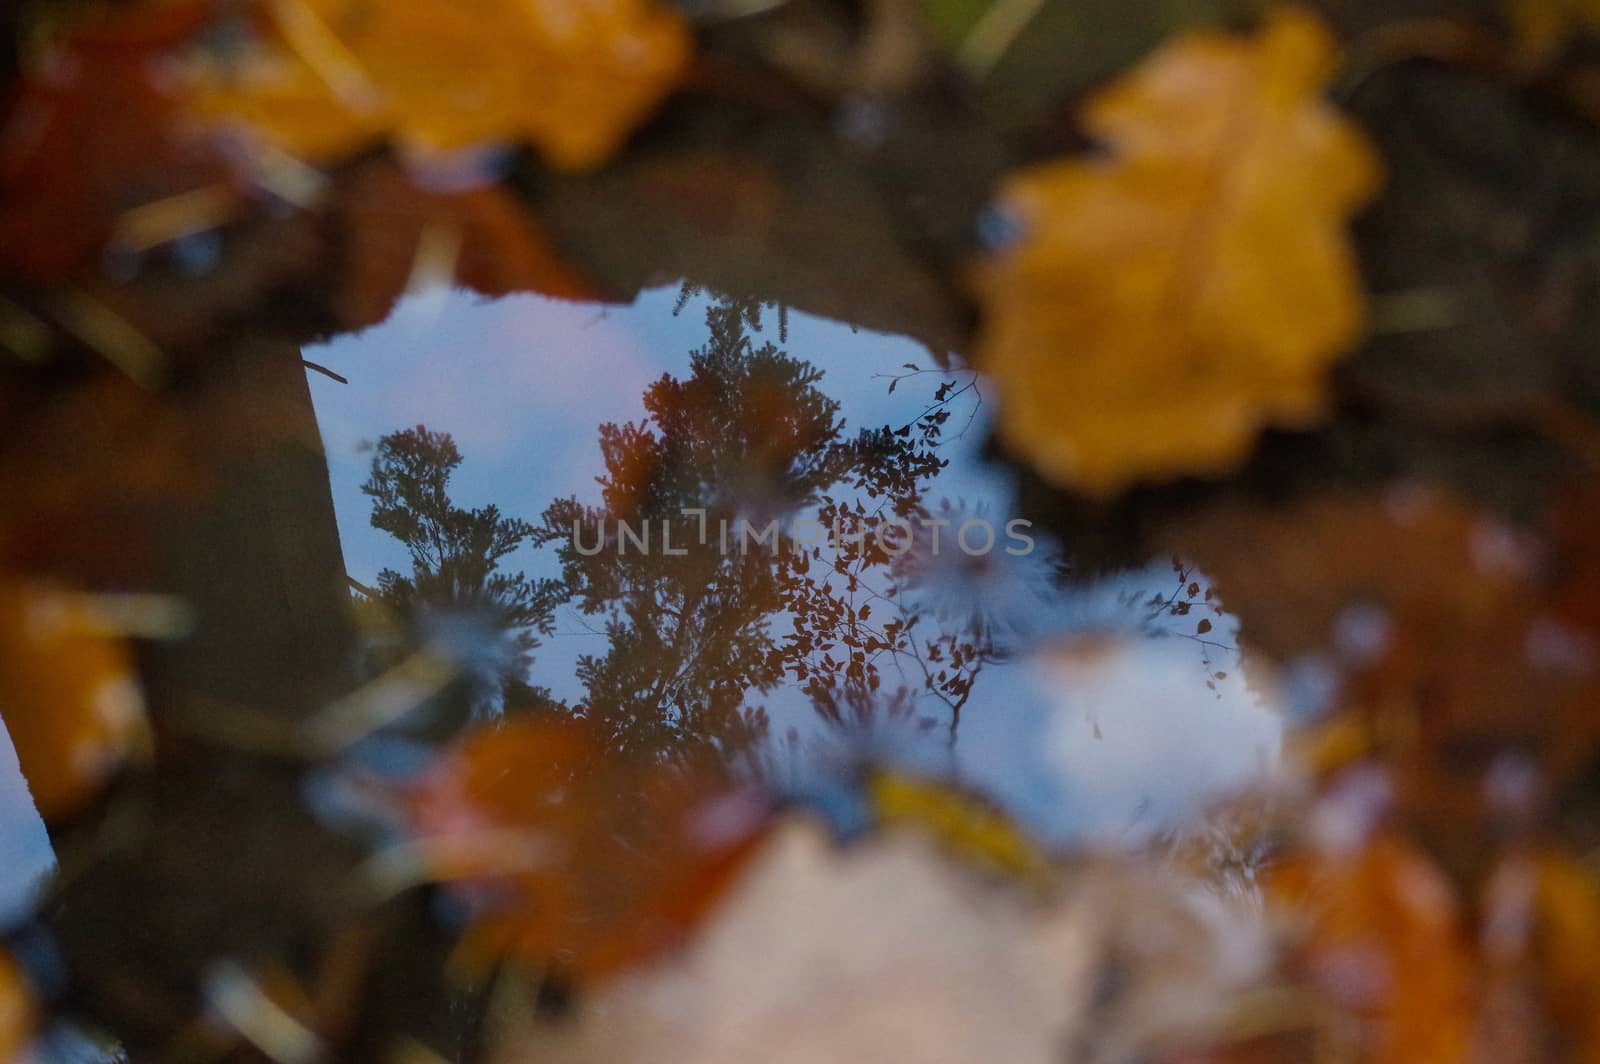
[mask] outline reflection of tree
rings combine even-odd
[[[411,571],[408,576],[387,568],[379,574],[376,599],[410,621],[442,622],[477,628],[483,671],[503,695],[532,696],[535,692],[525,684],[539,634],[549,634],[560,590],[558,582],[530,580],[523,572],[502,571],[500,562],[533,537],[534,528],[525,521],[503,516],[495,505],[466,510],[451,502],[448,483],[463,459],[451,436],[418,426],[386,435],[378,441],[369,476],[361,491],[372,499],[371,524],[399,540],[410,553]]]
[[[754,332],[762,332],[762,317],[764,310],[773,305],[754,298],[737,299],[722,295],[717,302],[725,310],[734,310],[739,313],[746,328]],[[673,311],[674,316],[681,314],[691,299],[706,294],[704,286],[686,280],[682,282]],[[780,302],[776,304],[779,343],[788,343],[789,308],[787,304]]]
[[[729,754],[746,748],[766,730],[766,711],[754,701],[787,678],[797,681],[821,716],[839,723],[867,723],[880,714],[910,714],[924,692],[944,700],[956,716],[990,650],[965,636],[917,631],[920,614],[896,601],[891,559],[876,533],[884,520],[923,516],[922,492],[942,464],[935,451],[948,412],[937,405],[911,424],[845,436],[837,402],[821,392],[819,370],[750,335],[760,312],[728,299],[707,307],[708,342],[693,353],[687,378],[664,376],[645,392],[643,422],[600,427],[605,472],[600,506],[559,499],[546,510],[537,540],[557,546],[569,595],[583,612],[604,618],[607,653],[580,659],[579,675],[588,690],[579,712],[604,723],[619,746],[663,750],[679,744],[713,744]],[[621,539],[619,521],[649,532],[649,549]],[[911,663],[912,682],[902,667],[888,683],[882,660],[885,655]],[[741,526],[760,533],[772,521],[793,522],[773,537],[740,536]],[[823,526],[846,534],[833,546],[816,542]],[[805,517],[817,521],[803,537],[798,526]]]
[[[746,702],[749,693],[769,691],[783,675],[766,626],[783,602],[775,571],[776,542],[757,543],[748,551],[721,549],[719,530],[740,516],[777,515],[807,502],[853,463],[854,447],[841,443],[836,403],[814,387],[821,373],[767,343],[756,348],[746,334],[744,315],[719,303],[706,313],[711,338],[692,355],[687,380],[663,376],[643,396],[647,417],[641,424],[603,425],[599,434],[605,467],[600,507],[585,507],[573,499],[557,500],[546,511],[540,539],[558,544],[568,590],[584,613],[603,616],[610,645],[606,655],[581,658],[578,673],[588,692],[582,712],[606,725],[618,746],[661,750],[680,743],[711,742],[732,751],[745,747],[765,729],[764,715]],[[617,542],[619,520],[650,531],[652,549],[623,550]],[[584,544],[605,540],[606,547],[590,557],[578,551],[574,535]],[[683,513],[684,509],[704,509],[705,520]]]
[[[1148,637],[1177,637],[1193,641],[1200,649],[1200,658],[1207,675],[1206,687],[1221,697],[1217,684],[1228,678],[1228,672],[1217,668],[1214,655],[1219,651],[1237,660],[1238,647],[1212,636],[1215,623],[1211,617],[1221,618],[1226,615],[1216,600],[1216,593],[1196,568],[1173,556],[1169,565],[1176,578],[1176,585],[1166,592],[1156,591],[1145,598],[1140,590],[1125,591],[1118,595],[1119,603],[1135,612],[1139,630]]]
[[[644,392],[642,421],[598,428],[604,471],[598,505],[555,499],[536,525],[502,515],[494,505],[470,510],[453,504],[448,485],[463,459],[450,436],[418,426],[380,439],[363,492],[372,500],[372,524],[406,545],[411,572],[383,571],[370,597],[437,640],[442,630],[457,653],[468,644],[481,666],[470,671],[493,682],[475,692],[475,707],[549,702],[549,692],[527,684],[532,655],[563,601],[599,622],[606,648],[577,661],[583,695],[571,711],[598,725],[612,748],[653,756],[712,750],[729,759],[749,752],[768,730],[767,697],[786,684],[826,722],[852,729],[921,715],[924,727],[946,722],[951,743],[982,669],[1015,650],[1018,616],[1031,623],[1051,572],[1001,556],[970,558],[951,545],[966,508],[926,504],[927,486],[945,463],[937,454],[958,390],[948,381],[910,423],[846,434],[838,402],[821,391],[822,372],[758,335],[761,306],[722,298],[705,307],[708,336],[682,378],[664,375]],[[553,546],[562,569],[560,580],[535,580],[501,565],[524,544]]]

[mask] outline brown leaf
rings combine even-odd
[[[1570,855],[1551,844],[1515,847],[1503,855],[1486,881],[1480,905],[1483,1000],[1482,1045],[1488,1059],[1511,1060],[1527,1056],[1532,1046],[1557,1044],[1569,1047],[1571,1061],[1594,1061],[1600,1053],[1600,888],[1591,872]]]
[[[1350,1049],[1360,1047],[1359,1058],[1379,1064],[1455,1064],[1467,1058],[1472,1024],[1471,974],[1452,889],[1432,863],[1398,836],[1379,833],[1354,852],[1313,850],[1291,855],[1269,869],[1265,887],[1271,906],[1301,931],[1296,964],[1305,979],[1360,1021]]]
[[[1330,773],[1356,759],[1373,756],[1394,773],[1399,808],[1412,818],[1430,847],[1462,881],[1482,875],[1495,853],[1485,845],[1494,813],[1485,803],[1486,772],[1504,755],[1529,757],[1544,780],[1559,786],[1571,781],[1600,749],[1600,727],[1591,708],[1600,693],[1600,680],[1585,631],[1562,620],[1545,583],[1541,554],[1507,527],[1446,497],[1409,490],[1381,496],[1312,499],[1286,508],[1220,509],[1178,528],[1171,541],[1214,577],[1220,602],[1239,618],[1241,640],[1284,666],[1330,669],[1337,688],[1329,714],[1294,738],[1296,747],[1312,772]]]
[[[496,185],[454,193],[431,192],[418,187],[394,161],[380,158],[360,165],[341,185],[340,197],[347,244],[346,261],[338,299],[340,317],[351,330],[381,322],[416,275],[436,266],[445,274],[440,278],[490,297],[526,291],[573,300],[598,298],[596,291],[557,252],[549,235],[513,194]],[[435,264],[426,261],[429,240],[446,245],[445,261]]]
[[[1240,639],[1282,661],[1309,652],[1335,653],[1341,620],[1351,629],[1361,616],[1347,612],[1354,606],[1378,625],[1406,618],[1426,626],[1451,617],[1490,616],[1498,605],[1528,588],[1538,557],[1532,546],[1494,519],[1471,510],[1447,495],[1413,489],[1396,489],[1386,494],[1313,497],[1284,508],[1221,506],[1174,525],[1165,539],[1166,545],[1190,558],[1211,576],[1219,603],[1240,618]],[[1363,633],[1346,630],[1346,641],[1357,641]]]

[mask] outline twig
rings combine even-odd
[[[347,378],[316,362],[302,358],[302,364],[305,368],[313,370],[326,376],[341,384],[348,384],[349,382]]]

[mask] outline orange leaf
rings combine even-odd
[[[587,726],[571,720],[527,717],[467,735],[446,753],[412,802],[418,832],[438,878],[456,883],[476,905],[478,914],[460,959],[474,968],[506,954],[585,985],[648,959],[680,941],[720,896],[765,828],[758,802],[733,790],[721,768],[710,762],[664,762],[604,749]]]
[[[8,953],[0,949],[0,1062],[21,1059],[22,1052],[28,1041],[34,1023],[34,1003],[25,978]]]
[[[1470,972],[1451,888],[1430,861],[1394,835],[1377,834],[1357,852],[1313,851],[1292,855],[1268,870],[1266,895],[1282,916],[1301,926],[1300,968],[1318,988],[1362,1023],[1359,1042],[1368,1050],[1359,1058],[1379,1064],[1454,1064],[1467,1058],[1470,1033]]]
[[[1319,99],[1338,52],[1318,21],[1299,8],[1277,10],[1253,40],[1203,32],[1180,37],[1085,105],[1084,128],[1107,144],[1107,154],[1036,165],[1008,179],[1001,204],[1020,226],[1021,238],[989,264],[980,279],[985,315],[977,354],[1002,391],[1002,437],[1052,481],[1106,495],[1144,478],[1225,471],[1244,457],[1262,424],[1307,425],[1321,412],[1323,370],[1359,338],[1364,318],[1361,292],[1344,229],[1345,218],[1373,194],[1378,164],[1366,140]]]
[[[1593,32],[1600,24],[1600,4],[1593,0],[1504,0],[1504,13],[1513,33],[1515,49],[1513,57],[1514,64],[1528,70],[1534,70],[1547,65],[1574,37]]]
[[[1398,489],[1382,495],[1331,495],[1277,507],[1218,506],[1178,524],[1163,544],[1196,563],[1211,576],[1219,602],[1240,618],[1242,640],[1279,658],[1334,650],[1342,635],[1347,642],[1359,639],[1359,633],[1348,631],[1352,606],[1368,612],[1374,621],[1409,619],[1431,627],[1454,618],[1489,618],[1510,599],[1527,592],[1537,557],[1504,526],[1445,494],[1416,489]]]
[[[59,589],[36,585],[0,584],[0,712],[39,812],[48,821],[57,821],[80,810],[94,798],[144,732],[142,701],[128,648],[88,603]]]
[[[681,78],[690,56],[690,36],[681,16],[654,0],[476,0],[447,4],[407,0],[265,0],[269,24],[261,45],[240,64],[202,73],[198,108],[213,119],[242,121],[279,149],[317,161],[347,155],[387,133],[406,148],[424,152],[450,151],[488,143],[527,141],[538,147],[552,166],[583,170],[603,163]]]
[[[1486,1002],[1483,1010],[1489,1050],[1552,1041],[1547,1027],[1559,1033],[1555,1040],[1574,1050],[1566,1059],[1589,1062],[1600,1060],[1600,885],[1576,859],[1552,845],[1517,849],[1505,854],[1487,880],[1482,901]]]

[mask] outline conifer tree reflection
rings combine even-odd
[[[563,592],[559,581],[530,579],[524,572],[502,569],[504,559],[533,538],[534,528],[528,522],[503,515],[495,505],[469,509],[455,505],[449,494],[449,482],[463,459],[451,435],[419,426],[385,435],[377,443],[363,491],[371,500],[371,525],[394,536],[410,554],[411,570],[408,575],[387,568],[379,574],[375,600],[414,627],[454,627],[457,645],[468,646],[469,673],[475,681],[473,710],[480,714],[508,700],[521,704],[542,699],[546,694],[526,683],[533,652],[551,631],[554,610]]]

